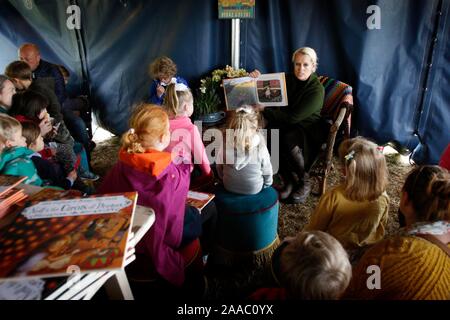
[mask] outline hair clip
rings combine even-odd
[[[354,159],[355,151],[353,150],[344,157],[346,161],[349,161]]]
[[[130,128],[129,130],[129,134],[134,135],[135,133],[135,129],[134,128]]]
[[[176,83],[175,86],[175,91],[178,92],[184,92],[189,90],[189,87],[182,83]]]
[[[243,112],[248,113],[246,114],[250,114],[253,113],[253,109],[251,107],[247,106],[242,106],[244,107],[238,107],[240,108],[236,109],[236,113]]]

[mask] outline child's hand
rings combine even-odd
[[[75,181],[76,180],[78,176],[76,170],[74,170],[70,172],[67,177],[69,179],[72,181]]]
[[[52,131],[53,128],[51,122],[48,118],[43,118],[39,125],[41,133],[41,136],[45,136]]]
[[[59,128],[61,124],[61,122],[58,123],[52,126],[52,136],[56,136],[58,132]]]
[[[165,92],[165,88],[161,85],[159,84],[157,87],[156,92],[157,90],[157,96],[160,98]]]

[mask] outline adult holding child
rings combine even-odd
[[[317,55],[313,48],[303,47],[293,53],[292,60],[294,67],[294,72],[286,75],[286,83],[289,106],[279,108],[265,108],[261,105],[256,108],[263,112],[268,129],[280,129],[280,173],[283,178],[285,187],[280,194],[282,201],[290,198],[293,203],[301,203],[305,201],[311,190],[307,171],[326,136],[327,130],[327,124],[323,121],[320,115],[324,100],[324,88],[320,82],[316,73],[318,62]],[[256,70],[249,75],[256,78],[260,76],[260,72]],[[295,182],[294,172],[299,181]]]
[[[353,272],[353,279],[346,294],[346,298],[363,299],[404,300],[450,300],[450,175],[447,170],[437,166],[424,166],[415,168],[408,176],[403,187],[400,205],[400,212],[405,216],[406,226],[397,235],[376,244],[366,252]],[[379,272],[375,274],[367,271],[370,266],[375,266],[379,268]]]

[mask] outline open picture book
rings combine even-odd
[[[252,106],[257,105],[261,105],[271,107],[279,107],[288,105],[288,101],[285,76],[285,73],[273,73],[269,74],[262,74],[259,78],[246,77],[227,79],[223,79],[223,85],[227,110],[235,110],[244,105],[248,105]]]
[[[70,276],[69,270],[75,266],[79,269],[80,273],[95,271],[120,270],[124,265],[126,255],[127,243],[137,200],[137,193],[133,192],[110,195],[100,195],[83,198],[70,191],[63,192],[51,189],[45,189],[29,198],[30,202],[24,209],[17,212],[13,222],[0,230],[0,280]]]

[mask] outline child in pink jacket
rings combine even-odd
[[[197,127],[192,122],[190,118],[193,112],[193,97],[189,88],[183,84],[170,84],[167,88],[164,102],[164,106],[169,115],[170,121],[171,142],[165,151],[172,153],[172,160],[181,157],[185,159],[190,159],[191,163],[199,166],[201,170],[202,174],[199,180],[210,178],[212,174],[210,165],[201,136]]]

